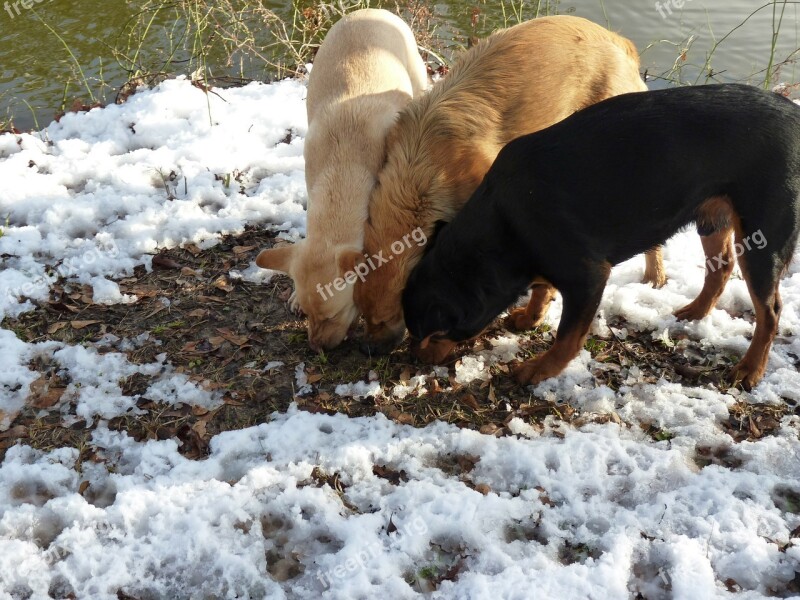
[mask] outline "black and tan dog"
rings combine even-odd
[[[486,177],[460,213],[440,231],[433,246],[413,272],[403,295],[404,316],[421,358],[439,363],[457,343],[474,337],[528,288],[534,286],[529,306],[511,313],[511,322],[525,328],[540,321],[556,288],[563,296],[563,309],[555,343],[548,351],[519,365],[515,374],[521,383],[536,383],[559,374],[583,346],[612,266],[658,245],[687,224],[696,223],[709,265],[701,294],[676,314],[681,319],[700,319],[712,310],[734,266],[734,246],[755,309],[756,327],[750,347],[731,375],[749,389],[762,378],[782,310],[778,283],[790,260],[800,232],[800,108],[785,98],[747,86],[730,84],[671,89],[622,95],[594,105],[545,130],[513,140],[501,151]],[[756,246],[748,241],[756,236],[765,242]]]

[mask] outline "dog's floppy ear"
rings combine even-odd
[[[420,341],[419,348],[422,350],[426,349],[430,342],[433,336],[441,335],[445,335],[448,333],[445,331],[438,331],[430,334]]]
[[[356,265],[364,262],[364,255],[362,251],[352,246],[348,246],[337,249],[336,254],[336,258],[338,273],[340,277],[344,277],[347,272],[356,272]]]
[[[295,245],[287,245],[285,246],[275,247],[261,251],[256,258],[256,263],[258,267],[279,271],[286,273],[290,272],[293,257],[296,250]]]

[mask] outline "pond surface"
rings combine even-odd
[[[11,118],[16,126],[22,129],[46,125],[66,99],[68,105],[77,97],[88,103],[93,95],[100,102],[113,102],[117,87],[128,78],[124,68],[117,62],[113,48],[126,48],[125,26],[140,11],[139,4],[117,0],[86,0],[74,3],[63,0],[24,0],[33,7],[26,10],[19,0],[0,6],[0,127]],[[710,72],[714,81],[745,81],[764,85],[774,34],[783,4],[756,0],[562,0],[556,11],[583,16],[632,38],[642,54],[642,62],[655,88],[673,81],[704,83]],[[482,36],[492,29],[535,16],[530,1],[487,2],[463,0],[451,0],[433,5],[446,54],[465,44],[472,33]],[[800,42],[800,4],[787,3],[776,41],[773,65],[781,65],[772,81],[800,82],[800,74],[794,61]],[[291,4],[272,2],[274,10],[287,18],[292,14]],[[152,52],[168,46],[167,39],[151,44]],[[715,41],[721,42],[706,62]],[[479,11],[473,28],[473,16],[475,7]],[[263,73],[246,75],[265,78]]]

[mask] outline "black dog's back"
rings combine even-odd
[[[601,102],[543,131],[514,140],[500,153],[484,184],[500,188],[513,177],[515,189],[525,180],[532,194],[498,194],[509,203],[526,203],[524,207],[507,206],[505,211],[526,216],[515,222],[521,237],[526,238],[530,218],[570,223],[570,230],[553,232],[555,236],[592,241],[596,246],[585,249],[616,264],[667,239],[678,229],[697,219],[697,209],[704,201],[717,196],[729,197],[746,230],[762,230],[767,239],[785,240],[784,258],[794,245],[791,232],[800,217],[800,108],[785,98],[744,85],[709,85],[623,95]],[[794,173],[789,181],[783,175],[789,167]],[[777,182],[780,189],[770,189]]]

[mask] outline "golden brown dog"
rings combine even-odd
[[[585,19],[568,16],[538,18],[495,33],[464,54],[446,78],[406,108],[387,138],[388,157],[370,201],[364,251],[370,255],[393,256],[391,260],[369,274],[364,283],[356,283],[355,300],[366,321],[366,343],[361,346],[365,352],[379,353],[390,351],[401,341],[405,330],[400,296],[409,274],[421,257],[425,248],[414,247],[396,257],[391,254],[391,244],[419,227],[430,238],[437,221],[450,221],[478,186],[502,147],[514,138],[546,128],[585,107],[612,96],[647,89],[640,76],[638,54],[632,42]],[[645,280],[659,286],[665,282],[659,249],[648,253]]]
[[[309,127],[304,149],[308,197],[306,238],[297,244],[263,250],[257,257],[257,266],[287,272],[294,281],[293,308],[299,308],[307,315],[309,344],[316,350],[331,348],[341,343],[358,314],[352,296],[352,282],[344,265],[353,263],[353,256],[361,258],[368,200],[386,155],[385,148],[386,135],[400,110],[427,88],[427,74],[411,31],[399,17],[385,10],[364,9],[344,17],[331,28],[318,52],[309,78],[307,104]]]

